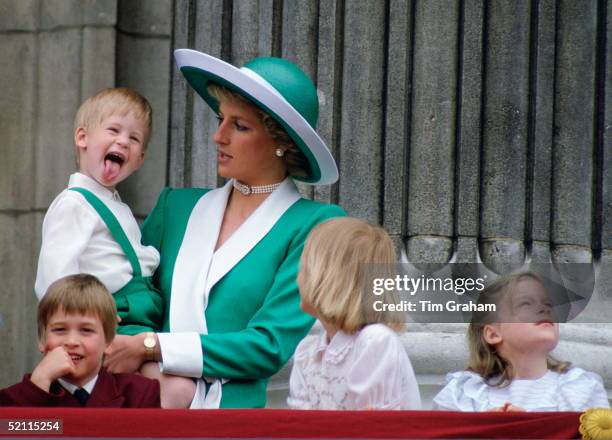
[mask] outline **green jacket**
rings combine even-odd
[[[224,191],[229,194],[228,186],[214,191],[203,189],[164,189],[156,206],[143,225],[143,242],[160,250],[161,261],[154,279],[167,304],[163,331],[189,331],[199,317],[185,318],[181,314],[194,313],[187,304],[200,302],[199,296],[191,298],[194,292],[208,291],[208,298],[204,297],[207,334],[199,334],[203,357],[201,376],[230,379],[222,387],[221,408],[248,408],[265,406],[267,379],[280,370],[292,355],[298,343],[308,332],[315,320],[300,310],[300,299],[296,280],[300,258],[305,240],[314,226],[330,218],[346,215],[341,208],[300,198],[290,178],[278,197],[271,195],[245,223],[213,254],[227,198],[219,194]],[[216,202],[204,203],[206,193],[217,198]],[[201,259],[206,262],[200,267]]]

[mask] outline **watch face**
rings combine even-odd
[[[148,337],[144,339],[144,344],[146,348],[153,348],[156,346],[156,342],[154,338]]]

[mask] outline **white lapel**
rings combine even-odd
[[[204,294],[214,251],[228,199],[232,187],[230,181],[224,187],[207,192],[195,205],[190,215],[183,240],[177,256],[173,272],[169,319],[170,331],[175,332],[196,331],[203,334],[208,333],[204,314],[207,304],[207,298]]]
[[[253,248],[270,230],[278,220],[300,197],[299,193],[292,180],[288,177],[248,218],[215,253],[214,250],[232,186],[231,180],[222,188],[208,192],[196,203],[190,215],[183,240],[174,266],[170,304],[170,331],[175,332],[192,332],[207,333],[205,314],[209,294],[213,286]],[[222,392],[222,385],[228,379],[214,379],[208,395],[204,382],[200,378],[191,408],[219,408]]]
[[[207,298],[213,286],[227,273],[246,256],[251,249],[269,232],[279,219],[294,203],[300,199],[300,195],[292,179],[288,177],[276,190],[267,197],[264,201],[230,237],[214,254],[206,285],[205,296]]]

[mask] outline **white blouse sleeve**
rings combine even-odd
[[[317,338],[312,335],[302,340],[296,349],[293,360],[293,366],[291,372],[289,383],[289,395],[287,399],[288,406],[293,409],[312,409],[312,405],[309,398],[307,385],[304,374],[304,369],[307,363],[311,349],[311,345],[316,342]]]
[[[177,332],[173,333],[157,333],[162,359],[160,363],[160,369],[162,373],[180,376],[196,378],[202,377],[203,371],[203,359],[202,346],[200,336],[197,332]]]
[[[593,407],[610,408],[610,404],[601,378],[598,374],[580,369],[582,368],[574,367],[560,376],[558,402],[559,400],[559,410],[581,412]]]
[[[36,295],[40,300],[46,292],[50,284],[62,277],[80,272],[78,260],[86,248],[90,240],[96,226],[97,219],[91,211],[83,206],[83,202],[78,200],[79,194],[74,193],[74,195],[62,194],[53,202],[44,218],[42,232],[42,244],[38,264],[35,286]]]
[[[489,409],[488,407],[487,386],[482,377],[474,373],[467,371],[461,371],[459,372],[449,373],[446,378],[447,382],[446,386],[433,398],[434,409],[443,410],[473,412],[485,411]]]
[[[374,324],[364,328],[358,338],[355,347],[356,355],[347,376],[347,401],[349,408],[354,410],[373,409],[389,410],[398,409],[420,409],[420,395],[412,366],[402,344],[396,334],[389,328],[381,324]]]

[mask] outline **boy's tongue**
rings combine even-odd
[[[103,179],[107,181],[113,181],[118,175],[120,170],[120,166],[118,163],[111,160],[105,159],[104,164]]]

